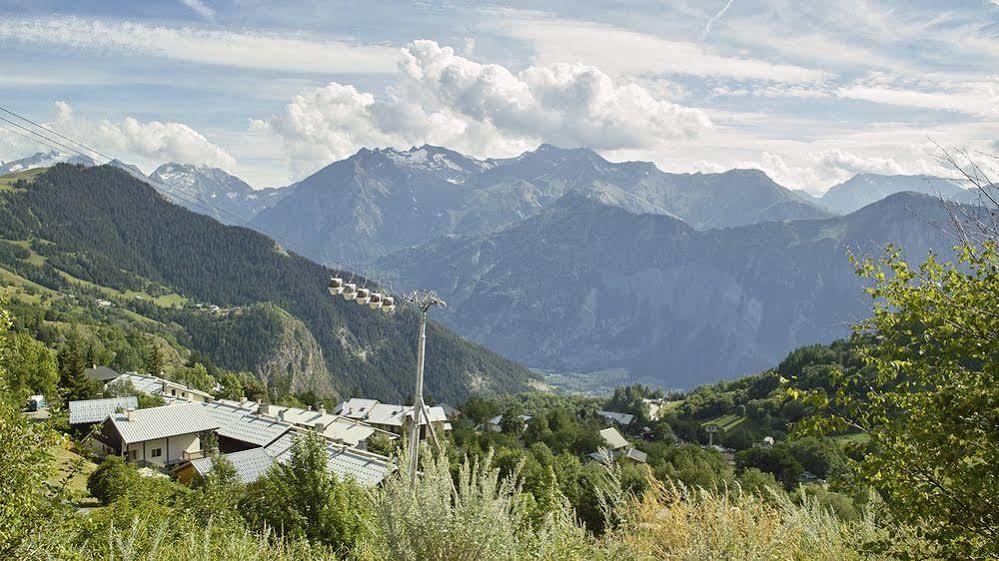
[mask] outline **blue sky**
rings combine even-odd
[[[480,157],[514,155],[542,143],[593,147],[611,160],[648,159],[667,171],[718,171],[735,167],[757,167],[787,186],[818,192],[856,173],[943,173],[935,157],[936,145],[999,153],[999,0],[794,2],[789,0],[583,3],[578,1],[487,4],[476,2],[268,2],[237,0],[54,2],[0,0],[0,98],[3,104],[147,170],[171,160],[223,167],[257,187],[285,185],[362,147],[442,145]],[[23,156],[37,147],[0,130],[0,161]]]

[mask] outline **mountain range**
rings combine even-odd
[[[653,164],[640,162],[611,163],[589,149],[564,149],[543,145],[516,158],[477,160],[440,147],[424,146],[405,151],[364,149],[349,158],[332,164],[288,188],[291,192],[271,208],[261,211],[251,222],[252,227],[286,241],[290,248],[327,264],[363,265],[398,250],[424,243],[441,236],[483,234],[534,215],[572,191],[587,192],[627,211],[680,217],[695,228],[731,227],[764,221],[817,218],[831,215],[813,202],[777,184],[760,171],[738,170],[717,174],[671,174],[660,171]]]
[[[555,371],[626,370],[632,377],[686,387],[767,367],[796,346],[838,338],[870,308],[846,256],[849,251],[868,254],[891,242],[902,246],[917,260],[931,250],[947,253],[952,243],[943,231],[947,213],[936,197],[970,202],[972,194],[951,181],[923,176],[858,175],[817,197],[783,187],[756,169],[710,174],[667,173],[646,162],[611,163],[591,150],[543,146],[514,158],[479,160],[441,147],[363,150],[283,189],[257,190],[222,170],[178,164],[164,164],[146,179],[172,201],[225,222],[244,225],[279,239],[283,246],[321,263],[375,274],[401,288],[436,288],[452,304],[440,319],[461,334],[529,366]]]
[[[846,214],[878,201],[892,194],[905,191],[922,193],[950,200],[957,200],[963,202],[973,202],[968,191],[952,180],[923,175],[892,175],[858,174],[848,180],[833,186],[821,196],[813,199],[821,206],[837,214]]]
[[[242,180],[220,169],[186,164],[168,163],[160,166],[150,176],[156,186],[158,182],[171,187],[169,194],[180,204],[198,212],[206,213],[225,224],[235,224],[247,222],[262,210],[274,205],[292,191],[285,189],[274,188],[255,190]]]
[[[762,370],[798,346],[831,340],[847,335],[851,324],[869,314],[870,303],[847,255],[878,255],[885,243],[900,243],[914,263],[933,250],[950,257],[951,239],[945,231],[948,213],[936,198],[916,193],[899,193],[843,217],[764,223],[722,229],[698,230],[676,217],[653,214],[637,214],[586,193],[571,192],[535,216],[483,236],[450,237],[392,254],[376,263],[402,287],[435,286],[450,306],[437,317],[460,333],[524,364],[559,372],[589,372],[624,368],[632,377],[678,388]]]

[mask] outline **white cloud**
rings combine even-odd
[[[855,85],[839,88],[836,93],[843,98],[862,100],[891,105],[960,112],[971,115],[985,117],[999,117],[999,80],[990,82],[978,82],[962,84],[948,91],[924,91],[877,85]]]
[[[794,65],[777,64],[754,58],[725,56],[709,51],[706,45],[687,41],[663,39],[653,35],[597,23],[570,20],[521,17],[503,20],[497,24],[502,33],[531,43],[535,50],[535,64],[544,64],[569,61],[582,61],[618,75],[673,74],[703,77],[722,77],[743,80],[760,80],[786,82],[820,82],[831,76],[823,71]]]
[[[108,120],[94,121],[76,115],[67,103],[61,101],[56,103],[57,115],[49,127],[86,145],[91,146],[104,153],[130,163],[136,163],[147,168],[169,161],[173,161],[231,169],[235,167],[236,161],[228,152],[185,124],[155,121],[141,122],[131,117],[125,117],[119,124]]]
[[[215,10],[205,4],[200,0],[181,0],[183,4],[202,17],[208,19],[212,18],[215,14]]]
[[[301,37],[248,32],[237,32],[165,27],[129,22],[111,22],[69,17],[54,17],[45,19],[25,19],[7,18],[0,20],[0,39],[63,46],[73,49],[92,49],[115,50],[121,53],[165,58],[203,64],[282,71],[295,71],[321,73],[380,73],[393,71],[397,51],[388,47],[356,45],[341,41],[312,40]]]
[[[295,170],[300,172],[333,159],[344,158],[363,146],[407,146],[425,143],[438,144],[476,155],[508,155],[533,147],[543,140],[564,146],[587,146],[595,149],[654,148],[672,140],[692,138],[711,125],[704,111],[681,106],[660,98],[639,85],[617,83],[597,67],[574,64],[531,66],[516,74],[501,65],[477,63],[431,41],[417,41],[402,49],[397,80],[384,100],[350,86],[336,83],[302,92],[280,114],[266,121],[254,121],[252,130],[273,132],[284,139]]]

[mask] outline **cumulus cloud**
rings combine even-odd
[[[863,154],[838,148],[810,152],[798,155],[781,154],[770,152],[763,152],[758,160],[740,162],[736,167],[754,168],[761,169],[777,182],[790,188],[802,188],[814,194],[820,194],[833,185],[846,180],[860,173],[871,173],[889,175],[928,175],[945,176],[949,172],[932,156],[933,144],[914,146],[906,146],[890,156]]]
[[[384,99],[336,82],[299,93],[277,116],[252,122],[252,130],[273,132],[285,140],[291,160],[299,171],[317,163],[347,156],[363,146],[406,146],[426,143],[439,144],[477,155],[500,155],[516,153],[544,141],[566,146],[585,146],[600,150],[658,146],[665,142],[692,138],[712,123],[703,111],[674,104],[633,83],[619,83],[596,67],[578,64],[558,64],[528,67],[517,74],[500,65],[477,63],[431,41],[415,41],[401,51],[397,77]]]
[[[136,160],[147,167],[170,161],[233,169],[237,162],[226,150],[206,139],[203,135],[183,123],[153,121],[142,122],[132,117],[125,117],[121,122],[115,123],[108,120],[95,121],[76,115],[69,104],[61,101],[56,103],[57,115],[49,127],[109,155],[127,161]]]
[[[131,22],[113,22],[71,17],[54,17],[42,19],[3,18],[0,22],[0,39],[49,45],[60,45],[76,49],[114,50],[122,53],[164,58],[196,63],[242,68],[319,73],[341,72],[350,73],[375,73],[390,72],[394,69],[395,50],[388,47],[357,45],[341,41],[315,40],[301,37],[250,32],[238,32],[157,26]]]

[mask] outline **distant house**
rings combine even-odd
[[[626,427],[632,424],[635,420],[635,416],[631,414],[601,410],[600,410],[596,413],[602,417],[623,427]]]
[[[361,420],[364,416],[356,414],[352,417],[328,413],[325,409],[306,409],[265,404],[261,404],[257,409],[258,414],[300,427],[316,431],[329,440],[360,449],[366,449],[366,440],[375,433],[381,433],[392,438],[396,437],[395,433],[375,427],[369,423]]]
[[[98,381],[105,384],[118,378],[120,374],[114,370],[106,366],[99,366],[95,365],[84,370],[84,376],[89,379]]]
[[[69,416],[69,425],[75,427],[103,422],[117,411],[132,410],[138,409],[138,399],[134,396],[72,401],[68,402]]]
[[[502,427],[503,415],[497,415],[486,422],[485,429],[491,432],[502,432]],[[527,424],[533,417],[529,415],[523,414],[519,416],[523,424],[523,428],[526,429]]]
[[[149,395],[158,396],[170,401],[201,402],[213,401],[213,396],[206,392],[189,387],[184,384],[168,380],[155,376],[141,375],[134,372],[128,372],[119,376],[112,382],[105,384],[106,389],[112,383],[131,383],[139,391]]]
[[[400,436],[414,420],[414,406],[382,403],[372,399],[352,398],[342,403],[338,411],[341,416],[351,419],[362,421],[374,427]],[[426,408],[428,415],[435,431],[442,434],[452,428],[444,409],[438,406]],[[426,418],[421,414],[418,421],[421,427],[426,426]],[[421,431],[421,438],[426,438],[426,429]]]
[[[437,406],[443,410],[446,417],[450,420],[454,420],[461,415],[461,411],[454,407],[446,403],[442,403]]]
[[[361,420],[365,419],[375,405],[379,403],[378,400],[361,398],[351,398],[340,405],[338,413],[349,418]]]
[[[206,433],[213,433],[219,429],[219,424],[199,403],[187,403],[113,413],[105,422],[98,438],[103,445],[105,453],[119,455],[131,461],[160,466],[168,466],[191,460],[203,456],[201,436]]]
[[[606,444],[606,448],[589,454],[589,457],[599,462],[604,463],[611,460],[622,459],[637,463],[646,463],[647,459],[647,454],[632,447],[628,441],[615,428],[611,427],[600,431],[600,435]]]

